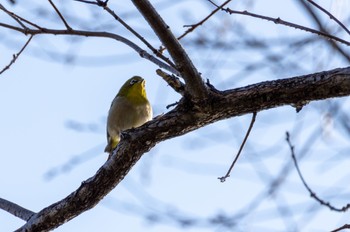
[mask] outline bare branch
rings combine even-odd
[[[235,157],[235,158],[230,167],[225,175],[226,176],[218,177],[218,178],[221,182],[225,182],[228,177],[229,177],[232,170],[240,155],[247,140],[255,122],[255,121],[257,114],[258,113],[254,112],[252,117],[251,122],[247,131],[244,139],[240,147],[238,152]]]
[[[202,25],[211,17],[226,5],[232,0],[228,0],[226,1],[222,4],[219,6],[217,6],[217,8],[209,14],[209,15],[199,22],[195,24],[187,26],[187,27],[191,27],[189,29],[185,31],[182,35],[178,37],[178,40],[180,40],[188,34],[195,30],[198,27]]]
[[[0,9],[6,13],[15,20],[18,24],[22,26],[23,30],[24,29],[28,28],[18,19],[17,15],[16,15],[12,12],[8,11],[1,3],[0,5]]]
[[[90,1],[79,0],[75,0],[75,1],[82,2],[89,4],[92,4],[101,7],[105,10],[111,15],[128,30],[145,44],[155,55],[163,60],[176,70],[175,64],[169,59],[162,54],[156,49],[143,37],[125,22],[112,10],[107,6],[106,2],[102,2],[102,3],[99,1],[94,2]]]
[[[336,229],[331,231],[332,232],[338,232],[342,230],[349,229],[350,229],[350,224],[346,224]]]
[[[72,30],[62,30],[42,28],[38,29],[25,29],[6,24],[0,22],[0,27],[8,28],[25,34],[37,35],[38,34],[64,35],[71,35],[87,37],[101,37],[110,38],[116,40],[125,44],[130,47],[137,52],[138,52],[141,57],[147,59],[161,68],[163,68],[179,76],[179,72],[167,64],[163,62],[151,55],[129,40],[119,35],[107,32],[88,31],[76,30],[70,29]]]
[[[170,75],[164,72],[160,69],[158,69],[157,68],[156,73],[164,79],[175,91],[179,93],[183,96],[184,96],[185,84],[180,81],[176,76],[172,75]]]
[[[79,188],[64,199],[47,207],[30,218],[28,222],[16,231],[45,231],[53,229],[70,220],[87,210],[93,207],[123,179],[134,165],[142,156],[159,142],[182,135],[214,122],[228,118],[294,103],[304,100],[313,100],[350,95],[350,67],[308,75],[273,81],[268,81],[231,90],[220,92],[210,93],[210,99],[202,104],[192,105],[186,98],[182,99],[175,109],[137,128],[124,131],[121,142],[115,150],[113,156],[97,171],[96,175],[83,182]]]
[[[58,9],[52,1],[53,0],[48,0],[49,2],[55,10],[58,15],[64,24],[67,29],[67,30],[71,30],[72,29],[66,21]]]
[[[73,0],[76,1],[81,2],[94,5],[98,5],[99,7],[99,1],[93,1],[79,0]]]
[[[342,23],[333,15],[325,9],[313,1],[311,0],[307,0],[307,1],[320,10],[330,17],[330,19],[334,20],[337,24],[339,24],[350,36],[350,32],[348,28]]]
[[[186,92],[194,99],[204,99],[207,95],[207,90],[205,85],[199,73],[195,67],[185,51],[179,42],[171,31],[169,26],[165,23],[161,17],[148,0],[131,0],[134,4],[142,14],[146,20],[160,39],[163,44],[168,50],[176,65],[177,69],[181,73],[181,77],[185,79],[186,85]]]
[[[298,2],[305,8],[307,12],[315,22],[320,30],[325,33],[328,34],[328,32],[326,28],[322,25],[322,23],[313,10],[314,9],[303,0],[299,0]],[[343,55],[344,59],[345,57],[347,61],[350,62],[350,55],[344,49],[340,47],[338,43],[337,43],[333,40],[327,40],[328,44],[333,48],[334,47],[339,53]]]
[[[18,53],[13,55],[13,57],[9,64],[3,68],[0,72],[0,75],[10,68],[12,64],[14,64],[17,59],[20,55],[25,49],[32,39],[33,37],[33,35],[31,35],[27,41]]]
[[[0,9],[7,13],[8,14],[13,18],[21,25],[23,29],[27,29],[29,28],[22,23],[23,22],[24,22],[38,29],[41,29],[41,27],[29,21],[14,13],[8,10],[0,4]],[[13,26],[13,28],[17,28],[15,27]]]
[[[310,194],[311,197],[313,198],[322,205],[323,205],[329,208],[330,210],[338,212],[346,212],[350,207],[350,203],[345,206],[341,207],[343,208],[338,208],[334,206],[330,203],[323,200],[319,197],[317,195],[308,185],[305,180],[302,174],[297,161],[294,150],[294,146],[291,144],[289,132],[286,132],[286,140],[289,146],[291,151],[291,155],[296,169],[299,176],[304,186]]]
[[[144,43],[155,55],[163,60],[169,64],[169,65],[175,69],[176,69],[176,67],[174,63],[168,58],[166,57],[162,54],[156,49],[145,39],[138,33],[126,23],[117,15],[116,15],[114,11],[113,11],[107,6],[102,7],[118,21],[128,30]]]
[[[229,8],[222,8],[222,10],[230,14],[238,14],[252,17],[262,19],[273,22],[273,23],[278,24],[279,24],[297,29],[298,29],[324,37],[324,38],[333,40],[344,44],[348,46],[350,46],[350,42],[324,32],[296,24],[283,20],[280,18],[274,18],[249,12],[247,11],[239,11],[233,10]],[[213,3],[216,7],[217,5]]]
[[[15,216],[26,221],[28,221],[35,213],[16,204],[7,200],[0,198],[0,208],[9,213],[10,213]]]

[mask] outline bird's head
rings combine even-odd
[[[145,80],[139,76],[133,76],[133,77],[127,80],[121,88],[117,96],[121,96],[126,97],[131,100],[139,101],[142,98],[147,99],[145,85]]]

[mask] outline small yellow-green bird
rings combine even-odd
[[[108,115],[107,122],[107,145],[104,151],[110,153],[111,153],[118,144],[120,140],[120,133],[125,130],[137,127],[152,119],[152,109],[146,95],[145,80],[139,76],[134,76],[125,82],[112,102]]]

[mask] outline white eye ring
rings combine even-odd
[[[130,82],[130,85],[132,85],[138,82],[136,79],[132,79]]]

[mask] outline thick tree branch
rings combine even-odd
[[[165,23],[161,17],[148,0],[131,0],[134,4],[142,14],[146,20],[160,39],[164,46],[166,47],[174,61],[181,75],[184,79],[186,83],[186,90],[189,95],[195,99],[204,99],[207,95],[207,90],[205,85],[199,73],[195,67],[185,51],[179,42],[171,31],[169,26]]]
[[[31,217],[29,221],[17,231],[45,231],[53,229],[70,220],[94,206],[122,180],[143,154],[160,142],[184,134],[220,120],[241,115],[260,111],[284,105],[298,104],[301,102],[319,100],[350,95],[350,67],[307,75],[274,81],[268,81],[240,88],[224,91],[210,91],[206,101],[195,105],[184,97],[175,109],[153,120],[138,128],[125,131],[120,142],[113,155],[97,172],[94,176],[83,182],[79,188],[64,199],[47,207]]]
[[[7,200],[0,198],[0,209],[4,209],[3,210],[8,212],[17,217],[26,221],[27,221],[31,218],[30,217],[34,215],[35,213],[16,204]]]

